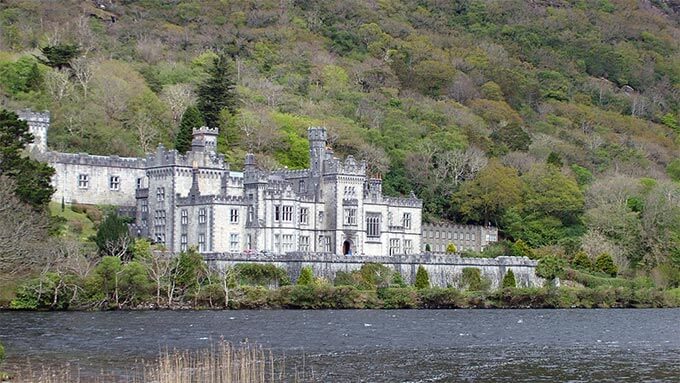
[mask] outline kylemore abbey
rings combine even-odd
[[[19,112],[36,138],[32,150],[38,158],[49,163],[56,171],[53,181],[56,191],[53,197],[56,202],[115,205],[135,216],[134,232],[166,246],[171,252],[181,252],[194,245],[200,253],[322,253],[343,256],[388,256],[418,254],[428,251],[444,253],[449,242],[455,244],[457,249],[482,251],[488,243],[497,241],[497,229],[493,227],[421,223],[422,201],[412,194],[405,199],[383,196],[381,179],[367,176],[366,163],[349,156],[343,160],[337,158],[326,142],[326,130],[321,127],[309,127],[310,169],[262,171],[257,168],[254,154],[247,154],[243,171],[233,171],[222,155],[216,153],[217,129],[202,127],[193,130],[192,149],[184,155],[161,146],[144,158],[129,158],[52,152],[47,149],[47,132],[50,121],[49,113]]]

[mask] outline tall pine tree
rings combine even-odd
[[[33,142],[33,136],[29,131],[27,121],[19,120],[16,113],[2,109],[0,113],[0,174],[8,176],[14,179],[17,185],[15,193],[22,201],[31,205],[36,209],[40,209],[46,206],[55,190],[51,185],[50,180],[55,170],[48,165],[24,156],[23,151],[27,145]]]
[[[198,109],[194,105],[187,107],[187,108],[182,116],[178,132],[175,138],[175,148],[179,153],[183,154],[190,150],[192,141],[192,132],[194,128],[199,128],[205,125],[205,123]]]
[[[220,111],[225,108],[233,115],[236,110],[236,100],[234,76],[232,64],[226,56],[220,55],[214,61],[213,65],[209,71],[209,77],[199,86],[198,93],[198,108],[202,114],[207,126],[215,128],[218,124]]]

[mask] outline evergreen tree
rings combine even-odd
[[[406,287],[406,284],[400,272],[396,271],[395,271],[393,275],[391,286],[394,287],[402,288]]]
[[[430,286],[430,282],[428,273],[426,269],[421,265],[419,265],[416,274],[415,282],[414,286],[418,289],[422,289],[429,288]]]
[[[462,284],[470,291],[479,291],[484,290],[484,288],[480,269],[475,267],[465,267],[462,271]]]
[[[235,85],[232,65],[226,56],[220,55],[214,61],[213,65],[209,70],[209,76],[199,87],[198,92],[198,108],[202,114],[206,124],[210,127],[215,127],[218,123],[221,110],[226,109],[233,115],[236,111],[236,102]]]
[[[607,274],[612,277],[616,277],[618,270],[611,256],[607,253],[602,253],[596,258],[595,265],[596,270]]]
[[[580,251],[575,254],[572,264],[576,269],[588,271],[592,270],[593,266],[592,262],[586,253],[582,251]]]
[[[547,280],[549,286],[552,287],[554,286],[554,280],[564,274],[565,267],[565,263],[564,259],[558,257],[552,256],[545,256],[539,260],[535,271],[536,275]]]
[[[314,278],[312,269],[308,266],[301,268],[301,270],[300,275],[297,281],[297,285],[306,286],[310,286],[314,284]]]
[[[42,87],[43,81],[43,76],[39,69],[38,64],[34,63],[31,67],[31,69],[26,80],[26,86],[27,90],[32,91],[40,91]]]
[[[505,288],[515,288],[516,286],[516,281],[514,273],[512,270],[508,270],[508,271],[504,276],[502,282],[502,287]]]
[[[27,145],[33,142],[33,136],[29,131],[27,122],[18,119],[16,113],[2,109],[0,113],[0,174],[13,178],[17,184],[15,193],[21,200],[37,209],[44,208],[50,200],[54,190],[51,184],[51,178],[55,170],[46,164],[23,156],[22,152]]]
[[[551,152],[548,157],[546,161],[547,165],[551,165],[561,169],[563,166],[563,162],[559,153],[553,152]]]
[[[112,256],[125,257],[131,249],[130,248],[131,242],[129,236],[127,223],[115,213],[110,213],[100,225],[95,236],[95,242],[100,253],[105,256]]]
[[[70,61],[80,54],[80,50],[77,45],[71,44],[56,44],[58,45],[43,47],[41,51],[45,59],[39,58],[42,63],[53,68],[59,69],[71,67]]]
[[[425,249],[426,252],[431,252],[431,246],[430,244],[426,244]]]
[[[185,290],[196,286],[207,269],[207,266],[203,257],[200,253],[199,254],[193,246],[188,251],[180,253],[176,268],[175,268],[174,273],[175,281],[179,287]]]
[[[175,138],[175,148],[179,153],[183,154],[191,149],[192,137],[193,128],[199,128],[205,124],[200,112],[194,105],[187,107],[187,108],[182,116],[181,123],[180,121],[178,132]]]

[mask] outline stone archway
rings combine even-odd
[[[353,243],[351,240],[352,239],[347,239],[343,242],[342,253],[343,255],[347,255],[351,256],[354,252]]]

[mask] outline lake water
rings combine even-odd
[[[134,359],[153,359],[163,349],[202,349],[221,338],[237,343],[247,340],[271,349],[275,355],[286,356],[287,365],[296,366],[304,362],[306,372],[311,370],[318,381],[329,382],[558,382],[680,382],[680,309],[631,310],[453,310],[241,311],[50,312],[46,313],[0,311],[0,340],[5,346],[8,358],[4,367],[9,370],[42,364],[57,365],[68,363],[79,366],[83,377],[105,370],[124,375]]]

